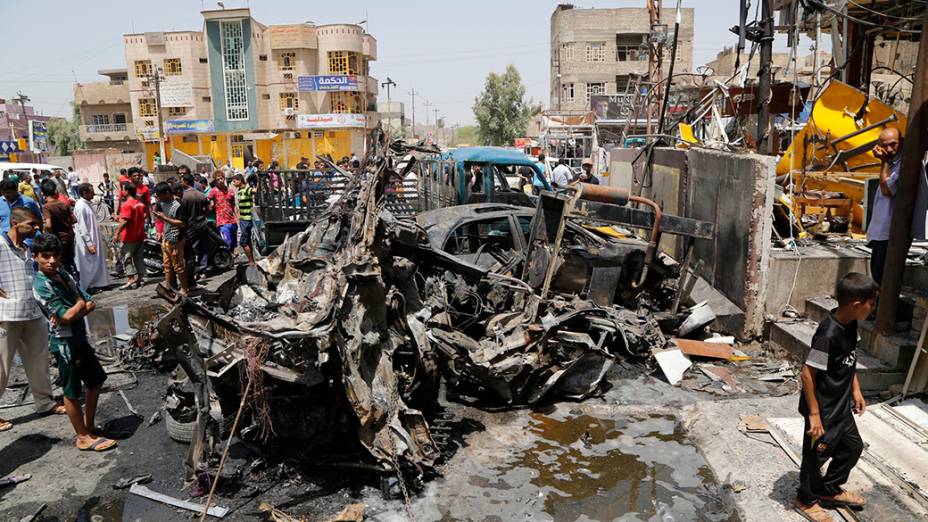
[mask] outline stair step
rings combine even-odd
[[[836,300],[830,296],[820,296],[816,297],[813,297],[806,300],[805,309],[806,316],[811,320],[817,323],[819,323],[830,314],[832,310],[838,306],[838,304]]]
[[[861,321],[858,326],[858,332],[861,340],[859,346],[869,354],[882,360],[890,366],[898,370],[907,371],[912,360],[917,342],[919,333],[912,330],[885,335],[874,336],[875,325],[873,321]]]
[[[791,360],[799,364],[803,364],[810,348],[812,338],[818,326],[818,322],[806,321],[784,322],[773,322],[770,333],[770,347],[783,351]],[[904,383],[906,376],[906,371],[897,369],[883,361],[859,349],[857,364],[858,377],[862,390],[870,392],[879,392],[887,390],[891,385]]]

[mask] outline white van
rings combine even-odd
[[[25,174],[31,176],[34,168],[41,174],[42,171],[54,172],[56,170],[60,170],[66,174],[68,169],[55,165],[36,163],[20,163],[0,162],[0,179],[6,179],[11,175],[15,173],[21,180]]]

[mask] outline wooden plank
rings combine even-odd
[[[670,340],[677,345],[685,354],[690,356],[705,357],[727,360],[733,356],[733,348],[729,345],[718,343],[710,343],[694,340],[675,338]]]

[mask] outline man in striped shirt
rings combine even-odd
[[[254,174],[249,175],[247,183],[243,175],[237,174],[232,178],[232,182],[236,190],[235,194],[236,204],[236,212],[239,223],[240,236],[239,241],[250,265],[255,265],[251,242],[253,226],[252,210],[253,204],[253,189],[256,184],[257,178]]]

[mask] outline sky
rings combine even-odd
[[[250,6],[254,18],[264,24],[305,22],[324,23],[355,23],[363,21],[378,43],[378,60],[371,65],[371,74],[382,82],[389,76],[397,85],[391,90],[390,99],[405,102],[407,119],[411,117],[411,89],[416,91],[416,122],[434,121],[435,108],[447,124],[473,124],[472,104],[483,87],[488,72],[501,71],[511,62],[520,70],[529,98],[548,104],[550,17],[558,0],[471,0],[464,2],[413,0],[373,1],[350,0],[302,2],[290,0],[223,0],[226,8]],[[29,0],[0,0],[5,48],[0,57],[0,98],[11,98],[21,92],[30,97],[39,114],[69,117],[74,82],[105,81],[96,70],[126,67],[121,40],[123,33],[202,29],[201,8],[217,9],[216,1],[203,0]],[[736,43],[736,36],[727,30],[738,23],[737,0],[683,0],[683,6],[695,8],[694,64],[700,65],[714,59],[717,52]],[[645,0],[577,1],[575,7],[645,7]],[[774,50],[786,49],[786,35],[778,35]],[[799,54],[809,54],[810,41],[803,40]],[[673,7],[675,0],[664,0],[665,7]],[[386,99],[386,92],[381,90],[380,99]]]

